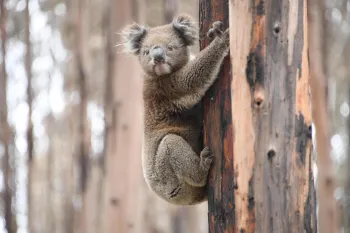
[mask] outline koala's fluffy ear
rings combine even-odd
[[[141,42],[144,38],[146,35],[148,31],[147,27],[134,23],[132,24],[127,26],[123,29],[122,34],[122,43],[124,46],[127,52],[129,52],[138,55],[140,51],[141,47]]]
[[[187,45],[193,45],[195,42],[197,38],[197,27],[195,22],[191,16],[184,14],[182,14],[178,16],[173,20],[172,25],[176,32],[183,38]]]

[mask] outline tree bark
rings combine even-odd
[[[32,64],[32,50],[30,36],[30,19],[29,4],[29,0],[26,0],[25,15],[25,40],[26,46],[25,67],[27,79],[27,100],[29,112],[28,113],[27,138],[27,149],[28,159],[27,170],[28,168],[27,183],[28,187],[27,194],[27,202],[28,210],[27,208],[28,220],[28,227],[29,233],[33,233],[35,232],[33,224],[33,217],[34,215],[32,201],[33,203],[32,195],[33,189],[32,191],[33,178],[32,180],[33,174],[33,162],[34,148],[33,135],[32,112],[32,103],[33,99],[32,90],[32,74],[31,70]]]
[[[205,35],[209,24],[218,19],[224,20],[226,27],[230,22],[230,45],[231,69],[227,58],[224,64],[219,80],[209,92],[204,101],[204,134],[205,144],[211,147],[215,155],[215,162],[209,178],[209,227],[211,232],[316,232],[316,203],[312,169],[313,158],[312,154],[310,97],[308,91],[309,79],[308,75],[306,1],[300,0],[233,1],[207,1],[201,0],[201,35]],[[206,45],[203,41],[202,48]]]
[[[218,79],[210,89],[203,100],[204,110],[204,144],[212,149],[215,157],[215,160],[209,175],[208,198],[208,209],[209,213],[208,217],[210,233],[219,232],[233,232],[234,228],[234,199],[233,190],[235,185],[234,181],[233,160],[233,143],[232,124],[231,101],[231,89],[230,60],[228,56],[223,62],[223,66]],[[204,49],[208,44],[208,38],[206,38],[206,34],[213,22],[219,20],[224,23],[224,28],[228,28],[229,22],[228,0],[222,0],[218,1],[212,0],[200,0],[200,50]]]
[[[10,183],[13,183],[13,174],[10,162],[10,152],[9,148],[10,144],[11,132],[10,127],[8,123],[8,116],[7,93],[7,80],[6,57],[6,53],[7,31],[6,33],[7,12],[6,7],[4,1],[0,1],[0,20],[1,42],[2,59],[1,63],[0,90],[0,141],[4,149],[3,159],[2,164],[2,168],[4,183],[3,199],[4,208],[4,212],[5,228],[8,233],[17,233],[16,219],[15,215],[12,210],[12,201],[14,194],[13,190],[11,187]]]
[[[327,67],[329,71],[332,67],[327,65],[326,52],[325,45],[331,46],[325,43],[326,30],[324,29],[327,25],[324,13],[325,9],[323,1],[308,0],[308,19],[309,23],[308,36],[310,43],[309,51],[310,63],[310,83],[312,99],[312,113],[316,130],[316,142],[318,177],[317,176],[318,202],[319,210],[318,214],[319,222],[319,229],[320,233],[333,232],[339,232],[339,209],[334,198],[335,185],[334,174],[334,168],[330,153],[331,151],[330,140],[332,124],[331,113],[328,105],[329,101],[328,96],[328,81],[326,73]]]

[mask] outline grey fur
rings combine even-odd
[[[135,54],[138,55],[140,51],[141,45],[141,43],[143,39],[147,34],[148,29],[144,26],[134,23],[125,28],[122,33],[122,37],[123,43],[127,51]]]
[[[172,24],[174,28],[185,41],[187,45],[192,45],[194,44],[198,34],[196,29],[197,29],[195,24],[193,20],[189,16],[185,15],[181,15],[174,19],[172,23]]]
[[[189,205],[199,203],[207,199],[206,188],[207,177],[213,157],[209,148],[200,149],[200,125],[198,112],[193,111],[194,106],[199,102],[217,77],[222,62],[229,50],[229,30],[223,32],[218,23],[214,24],[214,29],[208,32],[214,38],[210,45],[199,53],[193,60],[189,61],[189,50],[188,45],[193,43],[192,31],[194,22],[188,15],[179,15],[173,23],[153,28],[149,28],[139,44],[138,57],[144,73],[143,97],[144,101],[144,129],[142,162],[144,177],[151,190],[168,202],[179,205]],[[155,63],[151,52],[154,47],[161,47],[164,51],[165,62]],[[131,40],[126,42],[132,44],[135,40]],[[182,34],[179,38],[179,30]]]

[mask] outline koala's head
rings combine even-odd
[[[194,44],[197,37],[197,29],[194,21],[189,15],[180,15],[174,19],[172,23],[158,27],[150,28],[135,23],[126,27],[123,31],[123,43],[126,47],[127,51],[137,55],[141,64],[143,70],[150,75],[155,76],[162,76],[174,72],[185,65],[189,59],[189,46]]]

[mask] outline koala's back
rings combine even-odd
[[[201,109],[199,105],[191,109],[185,111],[178,109],[173,105],[166,94],[167,85],[164,84],[153,88],[146,84],[144,88],[144,124],[143,161],[143,168],[145,180],[150,188],[161,197],[166,200],[175,204],[181,204],[198,203],[202,201],[206,198],[205,187],[195,187],[182,183],[181,187],[181,191],[177,196],[170,199],[166,196],[164,190],[178,183],[178,178],[174,176],[173,170],[169,163],[169,158],[163,157],[166,153],[159,153],[159,146],[162,140],[168,135],[178,135],[185,139],[198,156],[201,150],[201,126],[202,118]]]
[[[148,178],[154,172],[154,168],[151,167],[154,160],[151,157],[156,155],[159,144],[164,137],[169,134],[175,134],[183,137],[197,154],[199,154],[201,150],[201,136],[200,138],[202,123],[202,117],[200,105],[198,105],[188,110],[182,110],[177,108],[172,102],[167,95],[168,87],[166,82],[157,82],[153,81],[147,82],[147,79],[144,84],[144,90],[143,94],[144,104],[144,125],[143,165],[146,178]]]
[[[157,134],[162,135],[172,133],[183,137],[191,146],[196,153],[200,153],[200,137],[202,117],[201,108],[199,104],[190,109],[180,109],[172,103],[167,94],[168,90],[167,91],[168,84],[163,82],[148,84],[146,81],[144,89],[144,102],[145,124],[145,133]]]

